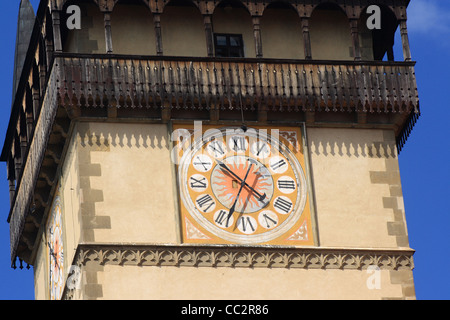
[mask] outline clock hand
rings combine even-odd
[[[216,161],[220,167],[224,169],[234,176],[235,178],[239,180],[240,183],[244,182],[245,186],[247,187],[256,194],[261,202],[266,198],[266,194],[265,193],[263,194],[262,195],[246,182],[244,181],[232,171],[222,162],[221,161],[216,159]]]
[[[233,214],[235,210],[235,207],[240,196],[240,194],[245,184],[245,180],[246,180],[251,169],[253,165],[253,163],[251,163],[244,178],[245,179],[241,181],[241,185],[235,200],[232,207],[231,207],[227,218],[227,222],[226,225],[228,225],[228,222],[230,218]]]
[[[47,244],[49,248],[50,252],[51,255],[54,256],[54,253],[50,242],[47,243]]]
[[[60,269],[57,259],[56,255],[53,250],[49,241],[48,244],[51,256],[54,258],[56,266],[59,268],[57,269]]]

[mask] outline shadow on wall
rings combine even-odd
[[[126,126],[126,129],[121,125],[115,125],[111,123],[107,125],[110,129],[114,128],[116,130],[106,130],[96,129],[95,131],[91,131],[88,127],[82,126],[79,132],[79,139],[82,147],[89,147],[99,149],[112,147],[129,148],[149,148],[154,149],[156,148],[169,150],[169,145],[168,136],[150,133],[150,130],[145,131],[140,129],[135,126]],[[149,125],[138,125],[137,127],[148,126]]]
[[[397,158],[397,149],[395,140],[383,139],[386,141],[375,141],[371,143],[366,140],[364,142],[360,135],[354,135],[350,137],[348,135],[344,136],[336,135],[328,135],[326,138],[322,137],[315,137],[313,136],[309,137],[309,147],[311,154],[335,157],[339,157],[374,158],[378,158],[393,159]],[[387,134],[390,131],[386,131]]]
[[[390,131],[384,131],[383,138],[378,141],[371,142],[364,134],[372,130],[361,130],[357,136],[354,131],[351,135],[340,135],[338,130],[338,134],[320,135],[311,135],[308,137],[309,141],[309,149],[312,154],[335,157],[377,158],[392,159],[397,159],[397,150],[396,143],[394,138],[390,139]],[[162,130],[143,130],[141,129],[152,125],[146,124],[127,126],[120,125],[118,124],[110,123],[104,129],[98,128],[92,131],[86,126],[81,127],[79,133],[80,142],[82,147],[105,148],[113,147],[128,148],[156,148],[169,150],[170,146],[169,139],[169,135],[156,133],[154,132]]]

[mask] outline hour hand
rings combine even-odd
[[[216,161],[221,168],[226,170],[227,171],[237,179],[240,181],[238,182],[242,182],[242,179],[238,176],[230,169],[226,166],[226,164],[221,161],[216,159]]]
[[[216,161],[220,167],[228,171],[234,175],[235,175],[226,165],[226,164],[221,161],[216,159]]]
[[[55,262],[55,263],[59,270],[59,265],[57,259],[57,257],[51,246],[50,242],[48,242],[49,249],[50,251],[50,255],[54,258]]]

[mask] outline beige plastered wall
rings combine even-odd
[[[47,255],[45,241],[43,235],[36,241],[39,241],[38,251],[36,255],[36,262],[33,269],[34,273],[34,280],[35,300],[44,300],[49,298],[48,289],[48,270]]]
[[[261,20],[261,35],[263,46],[263,54],[265,58],[292,59],[305,59],[302,32],[302,28],[298,14],[292,10],[284,9],[269,9],[264,10],[264,14]]]
[[[79,122],[74,127],[61,172],[61,191],[63,206],[65,268],[70,269],[78,243],[123,244],[181,244],[174,167],[170,158],[169,126],[161,124],[88,122]],[[313,189],[313,207],[318,246],[328,248],[375,248],[386,249],[409,248],[394,133],[387,130],[321,128],[309,128],[306,130],[310,163],[309,172]],[[83,287],[73,295],[78,299],[138,299],[143,298],[150,299],[206,299],[211,297],[228,299],[231,292],[253,299],[269,298],[274,299],[374,299],[415,297],[411,271],[380,270],[381,289],[370,290],[367,285],[370,274],[365,270],[328,270],[276,268],[168,267],[100,265],[94,261],[83,266],[82,281]],[[46,299],[48,295],[47,253],[43,234],[35,269],[36,299]],[[272,289],[276,286],[291,294],[281,297]],[[251,288],[257,285],[260,289],[256,291]]]
[[[67,156],[63,172],[63,189],[64,199],[64,217],[66,232],[67,263],[71,263],[69,254],[74,252],[77,240],[82,243],[145,244],[180,244],[178,208],[174,172],[170,157],[169,127],[163,124],[79,122],[74,129],[71,156]],[[320,246],[335,248],[408,248],[397,157],[393,132],[382,130],[308,128],[307,133],[311,180],[314,190],[316,226]],[[92,261],[83,266],[82,289],[73,294],[76,299],[179,299],[183,298],[196,299],[229,299],[231,293],[251,299],[405,299],[405,286],[413,293],[412,271],[380,270],[380,288],[370,289],[367,284],[370,274],[365,270],[328,270],[276,268],[167,267],[101,265]],[[39,262],[36,269],[36,281],[40,288],[45,281],[45,264]],[[272,289],[277,286],[290,294],[282,297]],[[45,291],[37,289],[37,297],[44,297]],[[257,284],[259,291],[252,290]]]
[[[80,122],[74,126],[62,167],[59,175],[61,200],[63,209],[64,239],[64,266],[67,276],[74,259],[77,247],[81,243],[179,243],[179,238],[173,172],[169,154],[168,130],[166,125],[93,123]],[[47,299],[49,295],[48,278],[48,257],[44,224],[39,246],[36,254],[35,273],[35,299]]]
[[[69,30],[67,33],[67,37],[63,45],[63,52],[80,53],[97,53],[101,54],[106,52],[105,34],[104,23],[104,17],[98,8],[98,7],[93,4],[87,3],[79,4],[81,15],[81,29],[77,30]]]
[[[85,241],[139,243],[179,243],[178,210],[175,170],[170,157],[170,138],[168,126],[160,124],[116,123],[93,123],[81,122],[76,126],[78,167],[80,178],[81,220],[85,233],[80,237]],[[308,128],[307,133],[311,182],[314,189],[315,216],[319,244],[324,247],[381,248],[409,248],[394,133],[388,130],[321,128]],[[68,209],[78,211],[73,201],[69,206],[67,198],[75,198],[65,190],[64,202]]]
[[[205,28],[203,23],[203,19],[198,9],[193,7],[185,7],[167,6],[161,16],[161,25],[163,53],[167,56],[194,56],[203,57],[207,56]],[[119,54],[146,55],[156,55],[156,40],[153,17],[149,9],[142,5],[126,5],[118,3],[111,14],[111,23],[113,52]],[[267,8],[260,20],[261,36],[264,57],[269,58],[304,59],[304,52],[302,30],[299,15],[293,10],[277,8]],[[349,22],[346,16],[341,11],[315,10],[310,20],[310,34],[312,54],[313,59],[322,60],[353,60],[353,53]],[[106,53],[104,21],[103,14],[92,4],[80,4],[82,16],[81,30],[69,30],[64,46],[64,52],[83,53]],[[244,56],[253,59],[256,55],[252,19],[249,13],[243,8],[226,8],[217,7],[214,12],[212,18],[213,29],[215,33],[221,33],[242,34],[244,43]],[[360,35],[361,52],[363,60],[373,60],[371,33],[363,29]]]
[[[207,56],[206,39],[203,18],[198,9],[194,7],[185,7],[167,6],[161,16],[161,20],[162,38],[164,55],[171,56],[196,56],[203,57]]]
[[[243,8],[223,8],[219,7],[215,9],[212,19],[213,27],[215,33],[242,34],[244,45],[244,57],[253,58],[256,56],[255,42],[253,34],[253,26],[251,17],[249,13]]]
[[[332,10],[315,10],[310,19],[310,34],[312,58],[318,60],[353,60],[352,54],[353,49],[350,31],[350,26],[347,18],[343,12]]]
[[[404,208],[394,132],[387,130],[340,129],[311,128],[308,131],[309,148],[311,161],[311,175],[314,186],[320,246],[384,248],[409,247]]]
[[[166,125],[158,124],[86,123],[78,123],[78,138],[80,166],[84,169],[79,178],[84,182],[81,188],[83,242],[118,243],[178,243],[178,232],[176,208],[177,200],[175,196],[173,168],[170,160],[168,130]]]
[[[119,299],[124,296],[128,299],[175,299],[183,300],[200,299],[204,300],[217,299],[291,300],[304,299],[308,300],[317,299],[365,299],[374,300],[386,298],[393,299],[399,299],[403,297],[402,286],[392,282],[392,271],[382,270],[379,275],[379,282],[376,286],[372,286],[371,278],[372,274],[365,271],[353,270],[322,270],[318,269],[308,270],[304,269],[266,268],[205,268],[149,267],[115,266],[109,265],[103,268],[102,272],[97,272],[98,283],[101,284],[103,297],[98,299]]]
[[[113,52],[119,54],[156,55],[156,47],[155,32],[152,14],[148,9],[140,5],[125,5],[117,4],[111,15],[111,23]],[[183,56],[198,56],[203,57],[207,56],[205,31],[202,17],[198,9],[191,7],[172,7],[168,6],[161,16],[161,22],[162,42],[164,55]],[[81,9],[82,15],[82,29],[69,31],[64,46],[64,52],[83,53],[106,53],[104,22],[103,14],[92,4],[84,4]],[[213,17],[213,24],[214,32],[221,33],[243,34],[245,57],[255,57],[255,47],[251,17],[245,9],[235,7],[230,14],[222,8],[216,8]]]
[[[154,25],[153,20],[153,16],[149,9],[142,5],[127,5],[118,3],[115,7],[111,15],[112,42],[114,53],[120,54],[141,55],[156,55],[156,45]]]
[[[81,193],[80,168],[78,160],[78,143],[77,135],[73,134],[68,144],[63,164],[60,171],[57,188],[59,193],[62,207],[63,238],[64,244],[64,270],[68,273],[73,262],[77,247],[82,240],[81,213]],[[40,244],[36,256],[36,264],[34,268],[35,288],[35,296],[37,300],[48,299],[49,295],[48,252],[46,243],[47,235],[45,234],[46,228],[44,223],[43,232],[39,239]],[[46,211],[47,219],[51,212]]]

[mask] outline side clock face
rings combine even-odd
[[[64,262],[63,246],[62,223],[62,216],[60,198],[57,196],[52,207],[51,214],[47,229],[47,243],[49,267],[49,276],[50,298],[53,300],[60,299],[63,291],[64,281],[64,274],[63,270]]]
[[[224,240],[230,243],[255,244],[268,243],[289,233],[298,224],[307,201],[306,181],[302,167],[292,151],[278,139],[253,130],[246,131],[238,130],[230,131],[223,127],[221,136],[215,132],[210,135],[206,132],[200,141],[194,142],[192,148],[182,156],[179,168],[182,201],[193,221],[207,234]]]

